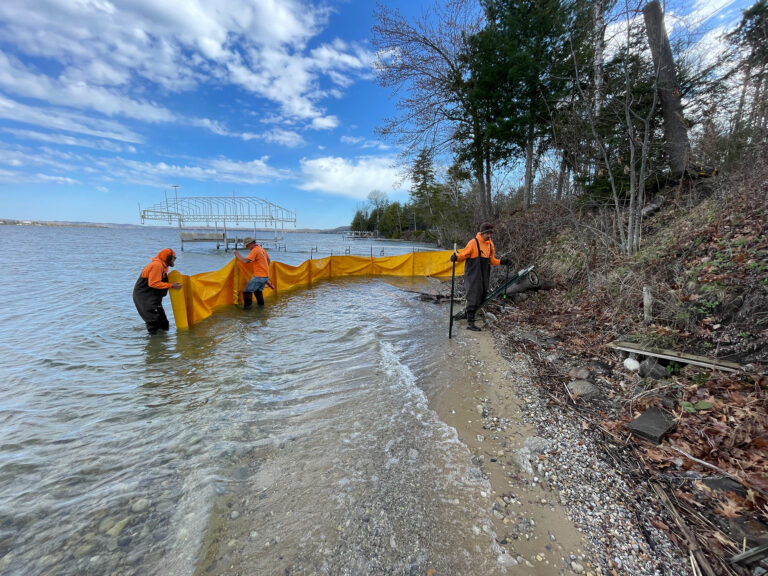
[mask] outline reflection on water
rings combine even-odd
[[[418,287],[412,280],[363,278],[321,282],[315,288],[276,295],[262,310],[227,308],[189,330],[150,337],[134,310],[130,292],[139,270],[160,247],[177,245],[175,231],[0,227],[3,245],[0,287],[0,574],[192,574],[196,568],[217,571],[226,565],[251,566],[247,573],[406,573],[426,565],[446,567],[445,573],[469,574],[484,567],[487,537],[464,549],[466,517],[483,519],[476,493],[486,484],[471,468],[467,451],[429,408],[423,390],[440,388],[437,366],[447,354],[443,309],[420,301],[399,288]],[[187,251],[176,265],[183,274],[215,269],[211,261],[228,262],[230,255]],[[27,265],[24,247],[55,244],[59,255],[44,271]],[[56,291],[45,305],[22,291],[28,286],[48,284],[57,277]],[[90,256],[97,245],[102,256],[97,263]]]

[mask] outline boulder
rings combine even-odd
[[[668,374],[665,367],[659,363],[657,358],[649,357],[639,364],[639,375],[644,378],[649,377],[655,379],[664,379],[668,377]]]
[[[571,395],[577,397],[587,400],[596,398],[601,395],[600,390],[592,383],[586,380],[575,380],[567,385],[567,389]]]

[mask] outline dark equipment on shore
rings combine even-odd
[[[503,294],[505,298],[507,294],[515,293],[524,290],[538,287],[539,283],[538,276],[533,272],[534,264],[528,267],[519,271],[511,277],[507,277],[503,282],[488,294],[481,305],[481,307],[489,301],[498,297]],[[466,315],[466,309],[452,315],[452,319],[463,319]],[[521,287],[522,290],[516,289]]]
[[[694,165],[688,167],[687,172],[687,176],[690,178],[707,178],[715,176],[718,174],[718,168],[704,165]]]
[[[450,307],[449,330],[449,339],[453,338],[452,337],[452,329],[454,317],[453,316],[454,293],[455,285],[455,274],[456,262],[455,259],[452,263],[451,291],[450,298]],[[456,252],[456,244],[454,244],[454,255]]]

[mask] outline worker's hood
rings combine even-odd
[[[160,251],[156,257],[158,259],[166,266],[167,266],[169,262],[169,258],[176,255],[175,251],[169,248],[167,248]]]

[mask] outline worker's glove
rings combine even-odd
[[[504,257],[500,259],[500,265],[507,266],[511,265],[512,263],[511,259],[509,258]]]
[[[452,253],[450,258],[451,262],[455,263],[457,260],[457,255],[456,253]]]

